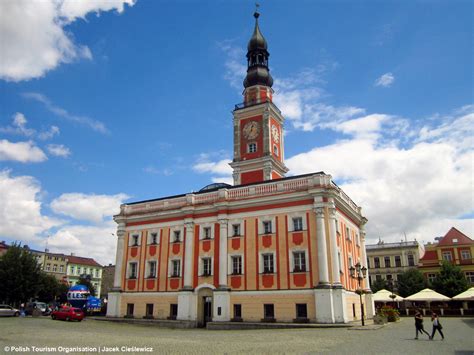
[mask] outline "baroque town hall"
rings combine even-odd
[[[209,321],[345,323],[360,318],[360,307],[357,281],[350,277],[349,268],[357,263],[366,266],[364,218],[359,207],[323,172],[288,177],[284,177],[288,170],[284,162],[284,118],[272,99],[273,80],[269,72],[267,43],[258,26],[259,13],[255,13],[255,29],[249,42],[247,56],[248,68],[243,91],[244,102],[236,106],[233,112],[234,142],[233,173],[234,185],[212,184],[197,192],[125,204],[114,218],[118,225],[117,236],[116,270],[113,290],[109,293],[108,316],[180,320],[189,322],[189,326],[205,325]],[[366,294],[364,305],[369,316],[374,313],[370,294]],[[369,289],[365,279],[362,288]]]

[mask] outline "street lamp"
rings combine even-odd
[[[349,268],[351,277],[358,280],[358,284],[359,290],[358,288],[357,293],[359,293],[360,298],[361,314],[362,326],[365,326],[364,316],[364,308],[362,300],[362,295],[363,291],[361,285],[361,281],[366,278],[367,270],[366,266],[361,266],[360,262],[359,262],[354,266],[356,267],[352,266]]]
[[[394,293],[394,284],[392,279],[390,279],[389,281],[388,279],[388,284],[390,288],[391,292],[391,295],[388,296],[392,299],[393,304],[394,302],[394,308],[395,306],[395,301],[396,295]]]

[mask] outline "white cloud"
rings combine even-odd
[[[71,154],[71,152],[69,148],[63,145],[59,144],[50,144],[46,146],[50,154],[56,156],[66,158]]]
[[[397,119],[386,115],[370,115],[363,118],[346,122],[341,125],[351,137],[323,147],[315,148],[310,151],[296,155],[286,160],[286,164],[294,175],[323,170],[332,175],[348,195],[361,206],[369,221],[367,228],[369,238],[375,239],[379,237],[397,239],[405,232],[413,237],[426,240],[432,239],[434,220],[438,229],[436,236],[445,233],[455,223],[464,227],[472,225],[472,220],[463,220],[458,218],[474,211],[472,200],[473,173],[473,145],[468,149],[461,149],[451,137],[457,137],[461,142],[472,137],[472,131],[465,130],[467,113],[460,117],[457,116],[437,127],[433,127],[435,131],[449,125],[452,131],[447,135],[435,135],[438,139],[431,141],[420,140],[426,132],[411,128],[416,134],[412,142],[402,144],[396,139],[387,139],[386,127],[404,127],[407,122],[397,125]],[[472,228],[464,233],[472,233]],[[369,140],[367,136],[367,132],[371,133]]]
[[[168,168],[160,169],[155,167],[155,166],[150,165],[144,168],[143,169],[144,172],[151,174],[159,175],[170,176],[174,174],[173,170],[172,170]]]
[[[116,232],[116,224],[112,221],[107,222],[96,226],[74,225],[62,227],[48,239],[48,245],[53,252],[61,252],[67,254],[74,253],[78,256],[91,257],[102,265],[106,265],[110,263],[115,264],[115,255],[117,238],[112,234]]]
[[[376,80],[374,84],[375,86],[390,87],[394,81],[395,79],[394,75],[391,73],[389,72],[384,74]]]
[[[66,193],[51,201],[51,209],[56,213],[68,216],[78,220],[83,220],[98,223],[102,223],[107,218],[119,213],[119,207],[123,201],[130,197],[122,193],[114,195],[97,195],[93,194],[89,195],[81,193]]]
[[[2,40],[2,59],[0,63],[0,78],[9,81],[19,81],[42,77],[45,73],[63,63],[68,63],[82,58],[91,59],[92,55],[88,47],[76,44],[70,34],[65,31],[64,27],[79,18],[84,18],[90,12],[96,12],[114,10],[122,12],[125,4],[133,5],[135,1],[129,0],[78,1],[72,0],[46,0],[42,1],[16,0],[16,1],[0,1],[0,36]]]
[[[47,140],[52,138],[56,135],[60,135],[60,131],[59,127],[52,125],[49,130],[41,132],[38,134],[38,138],[42,140]]]
[[[0,236],[15,240],[39,242],[42,239],[38,236],[51,228],[61,224],[60,220],[42,215],[41,207],[42,205],[40,198],[41,192],[41,187],[38,181],[30,176],[22,176],[14,177],[9,170],[0,171]]]
[[[245,58],[245,53],[243,49],[234,45],[233,44],[234,40],[226,40],[217,43],[217,46],[224,52],[227,57],[226,61],[224,62],[225,68],[224,78],[229,82],[231,86],[238,90],[242,90],[243,86],[243,81],[246,74],[247,68],[244,64],[243,58]]]
[[[26,128],[27,120],[23,113],[18,112],[13,115],[12,122],[12,126],[0,127],[0,132],[4,133],[21,135],[29,137],[35,134],[35,130],[33,129]]]
[[[28,99],[31,99],[41,103],[46,107],[46,109],[60,117],[72,122],[74,122],[88,127],[95,131],[102,133],[108,133],[108,130],[103,122],[96,120],[90,118],[86,116],[81,116],[69,113],[68,111],[52,103],[52,102],[49,98],[42,94],[33,92],[22,93],[22,96]],[[53,125],[52,132],[56,130]],[[44,137],[50,137],[47,133]],[[58,131],[59,134],[59,128]]]
[[[4,139],[0,140],[0,161],[15,161],[24,163],[33,162],[41,162],[47,160],[46,154],[31,141],[25,142],[20,142],[14,143]]]
[[[232,170],[229,164],[231,160],[224,157],[228,155],[224,152],[217,152],[210,154],[205,153],[201,153],[197,161],[193,166],[193,170],[199,173],[210,174],[215,175],[211,177],[211,182],[220,182],[227,183],[233,185]],[[211,161],[215,158],[220,159],[216,161]]]

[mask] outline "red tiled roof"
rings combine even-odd
[[[464,245],[468,244],[469,245],[474,244],[474,241],[458,230],[456,228],[452,227],[443,238],[439,241],[438,246],[459,245]],[[457,242],[453,242],[453,239],[457,239]]]
[[[420,260],[420,262],[426,261],[437,260],[438,260],[438,258],[436,250],[429,250],[431,251],[426,251],[424,255]]]
[[[70,263],[83,265],[94,266],[102,267],[101,265],[97,263],[94,259],[90,258],[81,257],[75,256],[67,256],[68,262]]]

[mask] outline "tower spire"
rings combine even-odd
[[[244,80],[243,84],[245,88],[256,85],[261,85],[271,87],[273,84],[273,79],[269,72],[268,61],[269,53],[267,49],[268,47],[267,43],[260,30],[258,20],[260,14],[258,11],[259,3],[256,4],[256,9],[253,16],[255,17],[255,24],[254,31],[247,45],[248,52],[247,53],[247,62],[248,66],[246,78]]]

